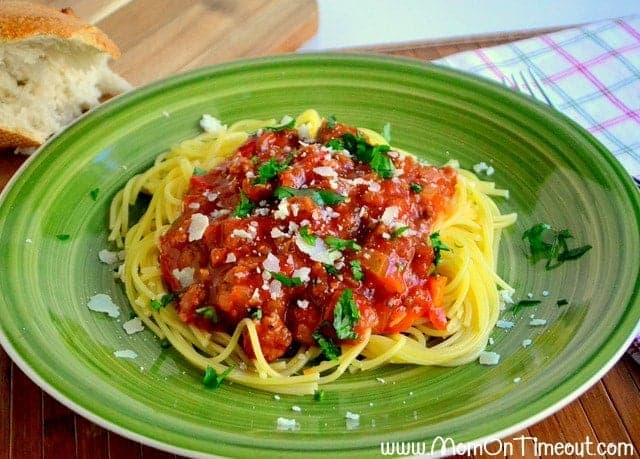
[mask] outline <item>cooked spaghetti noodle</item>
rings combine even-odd
[[[420,317],[413,317],[403,305],[396,306],[385,324],[373,329],[372,314],[362,297],[351,299],[351,289],[343,288],[338,303],[356,305],[346,331],[333,330],[325,317],[315,317],[314,343],[303,339],[292,347],[290,339],[277,349],[264,347],[267,317],[256,316],[261,301],[248,313],[217,323],[217,314],[232,315],[236,310],[217,309],[200,298],[199,309],[185,307],[194,275],[205,276],[199,269],[177,267],[181,256],[175,247],[189,247],[183,238],[199,239],[207,228],[207,218],[201,229],[193,216],[201,204],[185,200],[201,182],[198,177],[218,167],[264,132],[285,132],[298,143],[296,135],[313,140],[322,133],[335,140],[350,129],[323,119],[310,109],[291,122],[292,129],[276,125],[275,120],[245,120],[186,141],[159,156],[147,171],[130,179],[113,200],[110,212],[110,240],[125,250],[125,258],[119,274],[135,312],[158,337],[166,340],[193,365],[202,369],[212,367],[218,374],[227,371],[229,381],[272,392],[298,394],[313,393],[320,385],[336,380],[346,371],[367,371],[390,363],[424,365],[455,366],[475,360],[485,346],[498,317],[500,290],[512,290],[495,272],[501,230],[515,222],[515,214],[501,215],[491,196],[506,196],[506,192],[462,169],[453,161],[443,171],[433,167],[427,172],[452,188],[452,194],[427,223],[432,243],[424,242],[426,253],[437,256],[422,268],[431,281],[412,280],[418,287],[424,306]],[[386,157],[368,161],[384,178],[400,183],[401,174],[389,175],[389,168],[411,156],[399,150],[374,147],[387,144],[382,136],[367,129],[358,129],[352,138],[365,138],[369,151]],[[370,221],[383,227],[378,232],[381,247],[405,236],[419,239],[425,233],[391,220],[399,213],[396,205]],[[297,289],[309,271],[294,271],[299,277],[277,273],[278,262],[272,270],[264,269],[264,292],[255,289],[253,299],[276,294],[289,285]],[[280,229],[274,233],[295,242],[316,264],[328,256],[325,268],[334,268],[335,252],[312,253],[310,246],[322,244],[320,236],[301,232],[307,226],[295,225],[294,232],[285,235]],[[290,157],[255,168],[267,177],[247,173],[248,183],[264,185],[273,194],[273,186],[267,183],[287,168],[297,152],[285,147],[282,151]],[[364,248],[365,258],[351,261],[352,270],[333,275],[348,278],[345,285],[362,285],[362,279],[374,278],[377,270],[365,255],[378,252]],[[228,219],[229,224],[251,219],[256,205],[243,194],[234,216],[219,208],[210,213],[208,218]],[[320,198],[314,188],[306,188],[304,200],[335,200],[334,182],[340,179],[324,166],[313,169],[331,185]],[[152,196],[147,209],[137,222],[129,222],[129,211],[141,193]],[[350,181],[366,187],[374,194],[380,194],[377,182],[357,178]],[[357,243],[335,237],[344,253],[362,248]],[[280,186],[276,191],[281,203],[288,201],[282,190],[294,194],[300,190]],[[408,275],[400,265],[396,269],[388,268],[402,284]],[[324,144],[318,152],[330,159],[340,154]],[[252,239],[251,226],[244,226],[248,231],[234,227],[234,234]],[[305,313],[310,301],[298,300],[296,313]],[[205,188],[203,194],[212,203],[219,194]],[[314,153],[306,142],[301,143],[302,157]],[[290,210],[274,204],[270,214]],[[346,199],[342,196],[332,203],[337,210]],[[324,345],[336,341],[335,356]],[[345,146],[343,164],[352,160]],[[225,251],[227,265],[237,261]],[[216,323],[208,327],[202,324],[213,317]],[[248,213],[237,210],[248,201]],[[421,194],[420,186],[412,183],[414,193]],[[179,300],[167,294],[180,290]],[[311,334],[305,329],[295,335]],[[333,276],[332,285],[341,285]],[[329,313],[337,314],[333,304]],[[411,303],[415,298],[402,296]]]

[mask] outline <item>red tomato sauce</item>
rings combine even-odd
[[[230,333],[244,317],[254,317],[263,355],[269,361],[288,355],[302,345],[315,345],[313,334],[317,331],[336,343],[359,341],[367,329],[378,334],[400,333],[416,323],[426,323],[438,329],[445,329],[447,322],[443,307],[443,291],[446,279],[434,271],[434,251],[429,240],[434,222],[448,211],[457,180],[457,172],[449,167],[438,168],[421,164],[413,158],[391,151],[386,154],[395,168],[394,176],[385,179],[368,164],[343,151],[326,147],[325,143],[346,133],[357,134],[356,128],[337,123],[330,128],[325,121],[315,141],[301,142],[296,129],[286,129],[276,132],[265,130],[254,135],[232,156],[204,175],[192,177],[181,215],[161,239],[160,256],[163,278],[171,291],[179,295],[175,306],[181,319],[204,330],[224,330]],[[335,307],[345,289],[350,289],[360,316],[353,325],[354,339],[339,340],[332,326]],[[342,202],[329,206],[309,194],[279,199],[273,194],[283,187],[316,191],[324,190],[341,196]],[[302,235],[311,236],[328,250],[312,256],[304,248]],[[258,183],[265,164],[269,161],[281,166],[276,176]],[[331,251],[326,242],[332,237],[354,242],[354,247]],[[252,207],[246,216],[235,216],[242,199]],[[246,333],[242,345],[250,357],[255,355]],[[274,278],[273,271],[296,282],[290,286]]]

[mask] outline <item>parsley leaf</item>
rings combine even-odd
[[[336,126],[337,120],[335,116],[336,115],[329,115],[327,119],[327,128],[333,130]]]
[[[338,358],[341,354],[340,348],[334,343],[332,339],[324,337],[319,331],[315,331],[312,336],[320,349],[325,356],[330,360],[338,360]]]
[[[65,241],[70,239],[70,235],[68,234],[60,234],[56,235],[56,238],[62,241]]]
[[[451,251],[451,249],[441,241],[440,237],[439,232],[435,232],[430,235],[430,239],[431,245],[434,251],[434,265],[437,266],[441,260],[441,251]]]
[[[314,400],[318,401],[322,401],[324,399],[325,395],[325,391],[322,389],[317,389],[314,393]]]
[[[207,172],[206,170],[196,166],[193,170],[193,176],[202,176],[206,174]]]
[[[286,121],[285,122],[275,126],[266,127],[263,129],[273,132],[278,132],[282,131],[286,129],[290,129],[294,128],[295,124],[295,119],[293,118],[292,117],[289,121],[286,116],[284,116],[282,121]]]
[[[90,195],[93,201],[96,201],[100,190],[99,188],[95,188],[90,191]]]
[[[410,229],[408,226],[402,226],[404,227],[399,227],[394,230],[391,235],[391,239],[395,239],[399,237],[405,232]]]
[[[334,150],[335,151],[339,151],[344,150],[344,144],[342,140],[340,139],[332,139],[325,144],[325,146],[330,148]]]
[[[255,184],[266,184],[271,180],[277,177],[279,173],[283,172],[290,164],[293,158],[293,155],[289,155],[287,159],[281,163],[280,163],[273,158],[271,158],[266,162],[261,165],[258,169],[258,177],[252,182]]]
[[[269,271],[272,277],[280,282],[283,286],[290,287],[294,287],[302,285],[302,280],[298,277],[289,277],[279,272]]]
[[[574,260],[579,258],[593,247],[587,244],[573,249],[569,249],[567,240],[574,237],[568,229],[557,231],[544,222],[534,225],[523,233],[522,240],[528,240],[530,253],[532,262],[535,263],[540,260],[546,259],[545,269],[550,270],[559,266],[565,261]]]
[[[258,307],[254,307],[249,310],[249,317],[250,317],[254,320],[259,321],[261,320],[263,316],[263,312],[261,308]]]
[[[165,307],[177,298],[177,296],[174,292],[173,294],[166,294],[161,297],[160,301],[153,299],[149,302],[151,307],[154,311],[158,311],[163,308]]]
[[[316,189],[312,188],[297,189],[289,187],[285,187],[279,186],[274,192],[274,194],[277,198],[282,199],[299,196],[306,197],[310,197],[317,205],[324,206],[333,206],[343,202],[346,200],[346,196],[344,196],[329,190]]]
[[[417,183],[410,183],[409,187],[411,192],[412,192],[415,194],[417,194],[421,192],[423,188],[422,185],[421,185]]]
[[[359,260],[351,260],[350,263],[352,274],[354,278],[356,281],[360,281],[364,279],[364,274],[362,270],[361,263]]]
[[[342,251],[346,249],[357,251],[361,250],[363,248],[358,244],[352,240],[341,239],[336,237],[330,236],[325,237],[325,243],[332,249],[339,251]]]
[[[541,303],[541,301],[539,300],[522,300],[517,303],[511,307],[512,312],[515,314],[521,310],[522,308],[535,306]]]
[[[213,307],[209,306],[205,306],[196,309],[195,312],[199,315],[206,318],[211,320],[214,323],[218,323],[218,319],[216,311]]]
[[[334,309],[334,317],[333,326],[339,339],[356,339],[359,335],[352,329],[355,325],[360,317],[360,313],[356,303],[353,298],[352,289],[346,288],[339,297]]]
[[[363,137],[354,135],[350,133],[345,133],[342,137],[343,148],[347,150],[360,161],[367,164],[384,179],[388,179],[394,177],[395,167],[390,157],[386,154],[390,149],[389,145],[381,145],[373,146],[367,143]]]
[[[324,264],[323,266],[328,274],[336,276],[339,275],[339,271],[336,267],[332,265]]]
[[[570,302],[566,299],[562,299],[558,300],[557,303],[556,303],[558,307],[564,306],[568,304]]]
[[[390,123],[386,123],[383,127],[381,134],[388,144],[389,143],[391,142],[391,125]]]
[[[301,238],[309,245],[314,246],[316,242],[317,238],[318,237],[314,235],[309,232],[309,228],[308,226],[304,226],[300,229],[299,233]]]
[[[203,385],[208,388],[212,389],[216,389],[220,387],[223,381],[231,372],[235,368],[232,366],[228,367],[219,377],[216,371],[212,366],[207,366],[202,380]]]
[[[249,216],[253,209],[254,209],[255,205],[252,201],[250,201],[244,191],[240,191],[240,202],[236,208],[233,214],[237,217],[242,218]]]

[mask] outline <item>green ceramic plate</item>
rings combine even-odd
[[[616,362],[635,331],[640,317],[638,294],[640,198],[626,172],[604,148],[573,122],[546,107],[496,85],[457,72],[412,61],[349,55],[300,55],[233,63],[187,73],[135,91],[94,110],[47,144],[3,193],[0,208],[0,325],[2,345],[23,370],[48,392],[86,417],[124,435],[158,447],[190,455],[270,456],[371,455],[380,452],[380,442],[414,440],[430,443],[436,436],[450,437],[458,444],[503,436],[543,418],[578,396]],[[380,130],[387,121],[392,125],[393,143],[437,164],[455,157],[467,168],[483,160],[495,167],[494,181],[511,190],[511,198],[499,203],[504,212],[518,211],[518,224],[507,231],[500,257],[500,272],[516,289],[518,299],[530,292],[543,303],[519,314],[511,331],[495,329],[493,350],[501,354],[500,364],[491,368],[474,363],[457,368],[388,367],[376,372],[348,375],[326,389],[326,400],[318,402],[309,397],[280,397],[228,384],[215,391],[203,389],[200,375],[171,350],[162,350],[150,331],[127,336],[121,327],[130,310],[120,285],[115,282],[110,267],[98,262],[97,252],[106,247],[108,202],[131,176],[148,168],[157,155],[179,141],[197,135],[200,115],[207,112],[228,123],[244,118],[277,117],[310,107],[349,123]],[[576,243],[594,245],[584,257],[549,272],[526,261],[521,232],[540,221],[573,231]],[[96,293],[109,293],[125,312],[118,320],[87,310],[87,300]],[[297,420],[300,431],[280,432],[275,428],[278,416]],[[135,349],[136,360],[114,358],[114,350]],[[548,320],[547,326],[530,327],[529,314]],[[361,415],[358,423],[347,423],[346,411]],[[527,337],[534,343],[526,349],[521,344]],[[568,299],[569,305],[557,307],[558,299]],[[99,193],[95,202],[89,193],[98,187]],[[70,234],[69,240],[58,240],[60,234]]]

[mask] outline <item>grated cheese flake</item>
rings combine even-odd
[[[118,260],[118,253],[104,249],[100,251],[99,250],[98,256],[99,260],[104,263],[107,264],[113,264],[117,262]]]
[[[101,312],[105,313],[111,317],[116,318],[120,316],[120,310],[118,306],[114,303],[109,295],[105,294],[96,294],[90,298],[87,307],[91,310],[97,312]]]
[[[133,359],[137,358],[137,353],[132,350],[118,350],[114,352],[114,356],[118,358],[122,358]]]
[[[500,354],[498,354],[494,352],[482,351],[479,356],[479,363],[482,365],[497,365],[499,362],[500,358]]]
[[[297,423],[295,419],[289,419],[281,417],[278,417],[276,422],[277,426],[277,430],[282,431],[296,431],[300,429],[300,427],[298,423]]]
[[[191,285],[194,281],[193,274],[194,276],[195,270],[193,267],[186,267],[180,270],[176,268],[172,270],[172,274],[174,277],[180,284],[183,289]]]
[[[188,231],[189,235],[188,238],[189,242],[200,240],[203,236],[206,230],[209,225],[209,220],[207,216],[203,214],[199,213],[194,213],[191,217],[191,219]]]
[[[123,324],[123,328],[128,335],[143,331],[144,327],[140,318],[136,317],[128,321]]]

